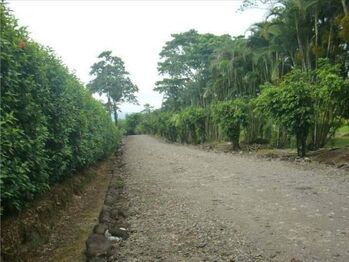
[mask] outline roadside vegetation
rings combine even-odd
[[[161,109],[127,116],[126,124],[132,122],[132,126],[127,126],[128,133],[146,133],[160,135],[169,140],[195,144],[210,141],[228,140],[232,142],[233,149],[239,150],[241,141],[247,144],[261,143],[280,148],[296,148],[299,156],[304,157],[307,150],[315,150],[337,141],[334,137],[339,128],[345,128],[349,118],[349,18],[347,2],[339,0],[328,1],[320,0],[277,0],[272,2],[265,21],[252,25],[245,36],[232,37],[225,35],[201,34],[194,30],[173,35],[160,52],[160,60],[158,70],[163,79],[157,82],[154,89],[164,95],[164,101]],[[259,1],[244,1],[242,9],[260,4]],[[346,144],[345,139],[340,138],[341,143]]]
[[[134,100],[133,94],[138,89],[131,83],[126,81],[124,85],[133,87],[127,90],[127,99],[123,92],[117,94],[113,88],[111,96],[114,103],[107,104],[107,110],[100,102],[93,98],[91,93],[54,53],[50,48],[43,46],[29,38],[28,33],[25,28],[19,26],[4,2],[0,3],[1,35],[0,41],[1,55],[1,107],[0,111],[1,135],[1,174],[0,178],[1,194],[1,212],[3,216],[22,209],[39,194],[50,189],[52,185],[63,180],[76,172],[108,156],[117,148],[121,138],[121,132],[114,124],[111,117],[111,108],[115,108],[116,103],[129,99]],[[103,93],[103,81],[98,78],[90,85],[92,90]],[[100,69],[95,65],[92,69],[92,74]],[[106,59],[110,58],[110,53],[104,52]],[[118,64],[121,68],[123,64],[119,58]],[[108,85],[114,86],[115,82]],[[99,64],[102,69],[103,65]]]

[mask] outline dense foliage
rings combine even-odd
[[[244,101],[240,99],[236,99],[234,100],[226,101],[214,104],[213,107],[213,113],[215,121],[218,123],[225,136],[232,142],[234,151],[241,148],[239,143],[240,139],[240,135],[242,126],[246,123],[247,118],[246,109],[246,105]]]
[[[206,113],[203,108],[193,107],[188,107],[183,110],[173,118],[174,123],[174,127],[176,128],[179,138],[181,142],[192,143],[196,144],[205,142],[205,125]]]
[[[1,205],[4,213],[23,208],[26,202],[38,194],[48,189],[50,185],[63,179],[74,171],[91,164],[111,153],[115,148],[119,139],[119,133],[105,109],[99,102],[95,100],[79,81],[63,64],[50,49],[41,46],[29,38],[25,29],[18,26],[16,20],[11,14],[5,5],[1,2],[0,6],[1,32],[0,44],[1,50],[1,142]]]
[[[314,112],[313,102],[314,102],[311,92],[311,87],[307,78],[308,75],[299,70],[294,70],[288,74],[278,87],[266,87],[258,98],[257,102],[262,110],[266,111],[266,113],[280,125],[284,127],[296,136],[298,154],[304,157],[306,148],[306,142],[310,127],[311,126]]]
[[[296,147],[299,155],[304,156],[306,149],[318,149],[327,143],[344,120],[349,118],[349,86],[348,82],[349,68],[349,25],[347,1],[341,0],[244,0],[241,9],[268,3],[269,10],[265,21],[252,25],[245,36],[231,37],[227,35],[217,36],[210,34],[201,34],[194,30],[172,35],[172,39],[166,43],[161,52],[158,70],[163,79],[157,82],[154,89],[164,95],[165,100],[161,109],[151,113],[143,114],[138,131],[162,135],[173,141],[196,143],[205,141],[227,139],[231,141],[235,149],[239,148],[240,135],[245,143],[268,143],[272,146],[281,147]]]
[[[136,130],[139,124],[140,124],[141,118],[142,117],[140,113],[136,113],[128,115],[127,114],[124,125],[122,126],[125,130],[127,135],[134,135],[136,134]]]

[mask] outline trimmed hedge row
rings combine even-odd
[[[5,5],[0,3],[1,35],[0,41],[1,53],[1,172],[0,183],[2,212],[6,214],[15,210],[19,210],[37,194],[49,189],[49,186],[72,174],[76,170],[83,168],[110,154],[115,148],[120,140],[121,135],[104,108],[101,103],[95,100],[82,84],[50,50],[29,39],[25,29],[18,27],[17,22]]]

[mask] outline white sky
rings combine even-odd
[[[11,0],[9,5],[22,26],[27,26],[32,38],[40,43],[51,47],[70,69],[76,72],[77,76],[86,84],[91,79],[89,75],[90,67],[97,59],[97,55],[104,50],[112,50],[114,55],[121,57],[125,63],[126,69],[131,75],[131,79],[139,88],[138,98],[140,106],[125,104],[120,107],[124,113],[136,112],[141,110],[146,102],[157,108],[161,106],[162,96],[152,90],[156,81],[160,80],[157,71],[158,55],[165,43],[171,39],[170,34],[196,29],[199,33],[228,34],[234,36],[242,34],[254,23],[263,20],[264,10],[248,10],[242,13],[237,11],[242,1],[227,0],[223,1],[123,1],[112,0],[106,1],[46,1]]]

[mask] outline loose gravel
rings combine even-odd
[[[251,156],[241,156],[237,154],[208,152],[183,145],[169,144],[152,137],[143,135],[128,137],[125,146],[124,157],[126,177],[124,189],[130,202],[127,221],[129,225],[130,237],[119,245],[118,261],[345,261],[349,261],[349,174],[345,171],[309,163],[298,164],[275,160],[258,159]]]

